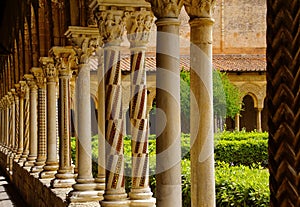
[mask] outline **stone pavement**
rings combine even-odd
[[[3,172],[1,170],[0,172],[0,207],[29,207],[24,201],[18,193],[17,191],[11,183],[9,183],[7,178],[5,177]]]

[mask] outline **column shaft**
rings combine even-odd
[[[32,75],[29,75],[29,77],[27,79],[29,87],[30,93],[30,115],[29,120],[30,124],[29,153],[27,160],[24,165],[26,169],[27,166],[29,171],[30,169],[30,167],[34,166],[34,162],[36,161],[37,155],[37,139],[38,141],[37,135],[38,131],[37,126],[37,112],[38,114],[37,107],[37,88],[36,84]]]
[[[258,108],[257,111],[257,130],[258,132],[262,132],[262,126],[261,117],[261,113],[262,109]]]
[[[181,135],[180,112],[180,77],[179,54],[179,27],[180,23],[177,18],[161,18],[156,21],[157,29],[157,59],[156,98],[157,108],[164,112],[165,118],[159,115],[156,118],[157,133],[156,148],[156,169],[157,173],[156,177],[157,181],[157,206],[170,207],[178,206],[178,207],[182,205],[181,192]]]
[[[46,156],[46,134],[47,136],[46,121],[46,94],[45,79],[44,74],[42,68],[33,68],[32,70],[37,81],[38,91],[38,115],[37,119],[38,123],[38,152],[36,161],[34,165],[31,169],[31,174],[32,172],[34,176],[38,176],[38,175],[43,169],[44,164],[45,166]]]
[[[238,131],[240,130],[240,114],[236,114],[235,119],[235,130]]]
[[[30,125],[29,118],[30,108],[29,91],[28,85],[27,87],[26,85],[24,101],[25,105],[24,110],[24,141],[23,145],[24,145],[23,149],[23,153],[21,157],[22,162],[26,162],[29,152],[29,147],[30,131],[29,133]]]
[[[74,202],[83,201],[98,201],[104,198],[99,196],[97,191],[95,191],[96,187],[92,174],[92,158],[91,125],[91,119],[90,86],[90,65],[86,64],[79,65],[79,70],[78,77],[76,83],[76,89],[77,111],[77,116],[78,148],[78,175],[76,179],[76,183],[72,186],[74,190],[69,194],[69,199]]]
[[[19,160],[20,156],[19,152],[18,154],[19,137],[19,114],[20,116],[19,109],[19,97],[18,93],[15,93],[15,141],[14,150],[16,154],[14,158],[14,161],[17,162]]]
[[[75,51],[70,48],[58,47],[54,47],[50,50],[50,54],[54,57],[54,61],[55,67],[58,71],[59,85],[59,100],[58,104],[59,112],[58,110],[59,126],[59,167],[55,175],[55,179],[51,180],[51,186],[54,188],[64,188],[71,187],[75,182],[73,170],[71,163],[71,154],[70,131],[70,114],[70,79],[72,75],[72,71],[70,67],[73,56],[74,58]]]
[[[214,157],[213,150],[214,146],[213,142],[214,138],[213,129],[213,105],[212,82],[212,32],[213,20],[210,18],[197,18],[190,20],[191,30],[191,44],[190,48],[191,60],[191,135],[191,188],[192,206],[215,206],[215,193],[214,170]]]

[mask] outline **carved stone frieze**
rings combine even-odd
[[[185,8],[187,12],[191,19],[201,17],[211,17],[216,1],[217,0],[185,0],[184,3]]]
[[[129,15],[129,12],[126,12],[122,10],[100,10],[100,6],[99,9],[95,10],[95,14],[98,25],[99,32],[104,43],[114,44],[119,45],[122,41],[122,37],[124,33],[126,20]]]
[[[178,18],[179,15],[184,2],[184,0],[145,0],[151,4],[151,7],[154,14],[157,18]]]
[[[35,67],[31,69],[31,70],[34,75],[36,79],[36,83],[39,88],[45,88],[45,78],[44,73],[42,69],[42,68]]]
[[[154,22],[154,16],[152,12],[151,11],[147,11],[146,8],[143,8],[139,11],[132,11],[128,17],[126,22],[127,36],[128,40],[132,43],[138,44],[140,45],[144,45],[148,43],[150,34],[151,28]]]
[[[56,82],[57,75],[56,70],[56,68],[54,66],[54,62],[53,58],[47,57],[41,57],[40,60],[39,60],[42,66],[42,68],[44,72],[45,77],[46,77],[48,82]]]

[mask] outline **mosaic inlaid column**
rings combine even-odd
[[[57,152],[56,121],[56,78],[57,80],[56,70],[54,67],[54,63],[53,58],[45,57],[41,57],[40,62],[46,78],[47,98],[47,157],[46,162],[43,168],[43,170],[40,174],[40,178],[54,178],[54,176],[57,171],[58,167]]]
[[[36,161],[34,165],[31,169],[31,173],[35,176],[39,176],[37,175],[42,171],[46,161],[46,147],[47,149],[46,142],[47,131],[46,124],[47,126],[46,113],[47,108],[46,101],[46,82],[44,74],[42,68],[33,68],[31,69],[36,79],[36,83],[38,87],[38,152]]]
[[[69,27],[69,30],[65,34],[75,45],[75,50],[77,53],[79,61],[78,70],[78,74],[76,83],[76,120],[77,136],[78,140],[77,144],[78,154],[77,164],[78,170],[78,174],[76,180],[76,184],[73,185],[73,191],[69,192],[68,199],[72,202],[77,202],[98,201],[103,199],[103,190],[101,196],[96,190],[96,184],[92,174],[92,149],[91,126],[91,116],[90,81],[90,58],[93,54],[98,46],[97,36],[99,38],[99,31],[95,28],[73,27]],[[75,38],[79,36],[81,38]]]
[[[124,142],[122,107],[122,88],[121,79],[120,56],[120,46],[124,29],[125,18],[124,11],[116,10],[102,11],[100,6],[97,14],[99,31],[104,43],[104,65],[105,97],[105,131],[106,147],[105,151],[106,155],[106,184],[104,196],[104,201],[101,202],[101,206],[128,206],[129,204],[125,190],[124,163],[124,151],[123,140]]]
[[[191,66],[190,71],[191,81],[190,85],[191,89],[191,150],[191,194],[192,206],[204,206],[211,207],[215,206],[215,189],[214,166],[214,149],[213,114],[212,72],[212,30],[214,22],[212,15],[214,0],[190,0],[185,2],[185,8],[190,17],[191,37],[190,54]]]
[[[29,121],[30,129],[29,154],[27,160],[24,164],[25,169],[30,170],[31,167],[34,166],[34,162],[36,161],[37,157],[38,130],[37,119],[38,110],[37,109],[37,89],[38,89],[33,75],[29,74],[27,74],[24,76],[26,80],[29,87],[30,93],[30,114]]]
[[[70,79],[72,75],[72,71],[71,67],[74,62],[75,51],[71,48],[63,47],[54,47],[50,50],[50,54],[54,57],[54,63],[58,73],[59,81],[59,144],[59,167],[54,179],[51,182],[51,186],[54,188],[62,188],[71,187],[75,182],[73,170],[71,163],[70,125]]]
[[[29,154],[29,149],[30,129],[29,117],[30,109],[29,89],[29,88],[25,81],[25,87],[24,104],[24,136],[23,147],[23,151],[20,161],[21,159],[21,164],[25,165],[24,164],[26,161]]]
[[[24,81],[20,81],[18,86],[16,86],[17,92],[19,96],[19,132],[18,147],[17,154],[18,154],[20,158],[19,158],[18,162],[21,166],[23,164],[22,155],[22,154],[24,150],[24,102],[26,90],[26,82]]]
[[[183,4],[183,0],[169,0],[165,1],[151,0],[146,0],[151,3],[152,10],[157,18],[156,22],[157,30],[157,39],[156,64],[157,68],[156,75],[156,105],[164,114],[164,116],[157,115],[156,120],[157,131],[156,148],[156,183],[157,206],[169,207],[182,206],[181,191],[181,134],[180,111],[180,76],[179,53],[179,30],[180,22],[178,18],[180,12]]]
[[[127,21],[127,37],[130,42],[131,58],[131,89],[130,113],[131,133],[132,139],[131,143],[132,155],[132,186],[131,191],[129,194],[132,206],[136,206],[140,205],[145,206],[155,206],[155,200],[152,196],[151,190],[149,186],[149,160],[148,145],[149,125],[147,113],[147,90],[146,79],[145,56],[146,46],[149,40],[150,32],[154,17],[151,11],[145,9],[147,8],[141,8],[141,9],[131,13],[130,17]]]

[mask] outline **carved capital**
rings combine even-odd
[[[74,47],[73,48],[76,52],[79,63],[88,63],[88,60],[91,55],[95,54],[96,49],[102,45],[103,43],[101,37],[97,28],[81,27],[70,26],[65,34],[65,35],[72,43]]]
[[[154,14],[157,18],[178,18],[179,15],[182,7],[183,5],[184,0],[145,0],[151,4],[151,7]]]
[[[130,12],[126,12],[122,10],[101,10],[101,6],[99,8],[95,10],[95,15],[98,25],[99,32],[104,43],[107,44],[119,46],[122,41],[122,37],[124,33],[125,27],[126,19]]]
[[[15,99],[15,92],[16,94],[15,89],[11,89],[10,96],[10,100],[12,104],[14,103]]]
[[[44,72],[45,77],[46,77],[48,82],[56,82],[57,74],[56,75],[56,70],[54,66],[54,62],[53,58],[47,57],[41,57],[39,60],[41,64],[42,68]]]
[[[151,11],[147,11],[146,8],[142,8],[141,10],[137,11],[130,12],[130,14],[127,19],[126,24],[127,33],[127,37],[130,42],[134,46],[144,46],[148,43],[150,34],[151,28],[154,22],[154,16],[152,12]]]
[[[187,12],[191,19],[202,17],[211,17],[212,15],[216,0],[185,0],[184,3],[185,8]]]
[[[28,74],[24,75],[24,77],[25,81],[26,79],[27,84],[31,90],[33,89],[37,89],[36,81],[35,80],[33,75],[31,74]]]
[[[9,92],[7,94],[7,103],[9,107],[13,102],[12,98],[12,94],[13,93]]]
[[[10,100],[9,95],[5,95],[4,98],[4,103],[6,108],[9,108],[10,106]]]
[[[39,88],[45,88],[45,78],[44,73],[42,69],[43,68],[39,68],[35,67],[31,69],[32,73],[33,73],[35,78],[36,78],[36,83]]]
[[[64,77],[62,76],[71,77],[72,73],[72,68],[75,68],[77,65],[75,54],[76,54],[73,48],[71,47],[54,47],[50,49],[50,54],[54,59],[54,67],[57,69],[59,77]]]
[[[15,84],[16,92],[19,97],[19,98],[23,98],[25,97],[26,89],[27,86],[25,81],[19,81],[19,83],[17,84]]]

